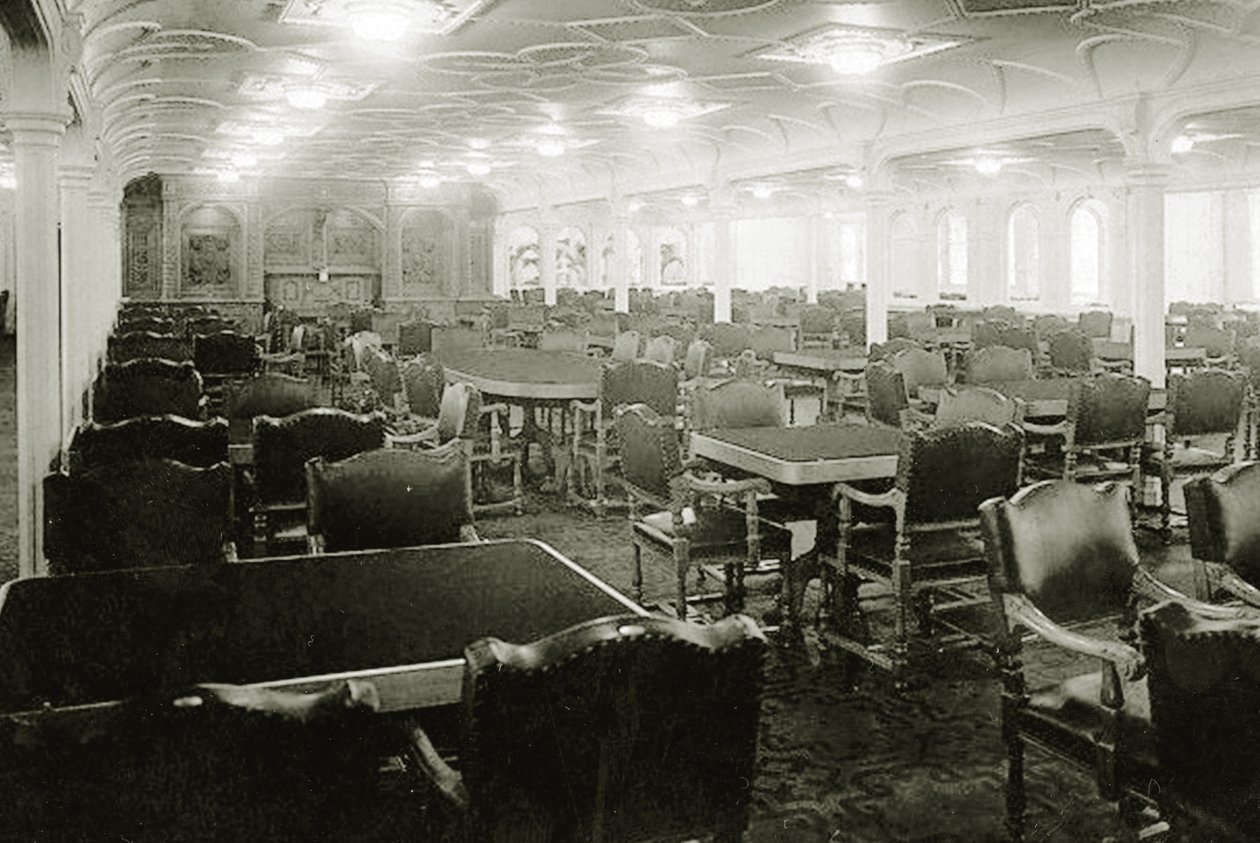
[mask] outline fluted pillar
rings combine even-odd
[[[89,191],[95,168],[82,164],[62,164],[59,174],[61,226],[60,248],[61,264],[61,304],[63,415],[63,444],[67,447],[74,428],[82,419],[85,384],[90,381],[89,364],[92,354],[92,302],[93,288],[91,212],[88,206]]]
[[[543,287],[545,305],[554,306],[557,300],[556,256],[558,227],[554,220],[544,219],[540,229],[540,279]]]
[[[611,281],[614,292],[614,306],[617,313],[629,313],[630,247],[630,224],[628,215],[619,212],[614,218],[612,231],[613,237],[613,251],[610,269]]]
[[[890,247],[889,240],[891,196],[884,192],[872,192],[867,194],[866,201],[867,216],[866,221],[866,280],[865,295],[866,317],[866,344],[882,343],[887,340],[887,316],[891,295]]]
[[[732,321],[732,311],[731,292],[736,280],[737,270],[734,236],[734,197],[730,188],[719,188],[711,191],[710,206],[714,236],[713,274],[714,296],[714,323],[728,323]]]
[[[1148,378],[1154,387],[1163,387],[1166,381],[1164,328],[1165,294],[1164,260],[1165,214],[1165,191],[1171,169],[1165,164],[1138,160],[1126,162],[1126,181],[1128,197],[1126,218],[1129,265],[1128,277],[1134,308],[1134,354],[1135,374]]]

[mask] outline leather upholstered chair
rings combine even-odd
[[[258,416],[284,417],[303,410],[314,408],[319,404],[316,384],[308,380],[278,373],[265,373],[248,379],[226,383],[224,389],[224,409],[229,425],[229,433],[232,443],[250,442],[253,419]]]
[[[1005,382],[1030,380],[1035,376],[1034,358],[1026,348],[1017,349],[1002,345],[995,345],[979,349],[971,354],[967,362],[967,383],[981,385]]]
[[[410,321],[399,324],[398,329],[398,341],[395,347],[396,354],[400,357],[406,357],[430,352],[432,345],[432,324],[422,321]]]
[[[164,335],[170,334],[175,330],[174,323],[171,319],[152,313],[139,313],[134,315],[124,314],[120,315],[117,329],[117,333],[122,334],[134,332],[145,332]]]
[[[694,389],[688,402],[688,430],[702,431],[710,429],[756,427],[780,427],[784,425],[784,400],[781,385],[770,386],[757,381],[732,379]]]
[[[1220,617],[1239,616],[1247,611],[1199,604],[1155,579],[1141,565],[1133,534],[1126,487],[1111,483],[1094,486],[1059,480],[1036,483],[1008,499],[987,500],[980,509],[995,619],[995,658],[1001,681],[1001,728],[1007,754],[1006,825],[1008,840],[1023,840],[1025,803],[1024,780],[1024,744],[1031,742],[1095,774],[1101,797],[1116,803],[1126,791],[1137,798],[1146,794],[1151,781],[1159,781],[1144,678],[1144,658],[1131,644],[1138,600],[1175,600]],[[1068,678],[1030,689],[1020,653],[1027,633],[1076,656],[1081,665],[1064,664]]]
[[[754,777],[765,639],[753,621],[739,614],[705,627],[657,617],[625,616],[593,620],[524,646],[488,638],[466,648],[463,690],[464,733],[457,746],[459,772],[444,762],[422,730],[413,731],[414,757],[456,830],[440,831],[441,839],[499,843],[527,841],[598,841],[613,843],[711,838],[717,843],[741,841],[746,827]]]
[[[982,312],[982,318],[988,322],[993,322],[1004,323],[1008,325],[1016,325],[1022,318],[1015,308],[1008,305],[989,305],[984,308]]]
[[[868,362],[864,375],[866,394],[866,417],[869,422],[899,428],[903,426],[903,413],[910,408],[903,374],[886,360]]]
[[[816,348],[829,349],[834,347],[837,338],[836,333],[837,314],[833,309],[823,306],[811,306],[803,309],[800,315],[800,348],[805,349],[812,349]]]
[[[229,380],[249,377],[260,369],[262,362],[261,351],[254,337],[238,333],[232,330],[223,330],[212,333],[198,333],[193,336],[193,358],[199,372],[202,376],[212,412],[221,406],[223,384]]]
[[[689,342],[683,362],[683,378],[687,381],[692,381],[707,376],[713,355],[713,348],[708,341],[701,339],[696,339]]]
[[[1169,601],[1141,614],[1140,630],[1147,671],[1151,721],[1160,773],[1151,790],[1158,794],[1162,814],[1172,827],[1173,839],[1218,840],[1260,840],[1260,806],[1255,798],[1260,789],[1260,685],[1260,616],[1222,620],[1189,610],[1180,603]]]
[[[589,342],[589,336],[585,331],[569,328],[549,328],[544,330],[538,335],[537,348],[544,351],[555,351],[586,355]]]
[[[422,419],[436,419],[439,412],[445,380],[444,368],[432,356],[425,354],[406,361],[401,367],[401,377],[409,411],[412,415]]]
[[[983,422],[1000,428],[1009,425],[1021,425],[1024,412],[1023,402],[986,387],[971,387],[962,389],[947,388],[940,391],[935,413],[927,421],[931,426],[938,427],[956,426],[970,422]]]
[[[882,343],[873,343],[870,349],[869,358],[872,361],[890,360],[895,355],[903,351],[913,349],[922,349],[923,345],[919,341],[903,337],[893,337]]]
[[[208,335],[226,331],[235,332],[237,328],[236,323],[217,314],[195,313],[187,316],[183,321],[183,326],[186,334],[191,340],[199,335]]]
[[[86,470],[142,459],[171,459],[189,466],[206,468],[228,460],[228,423],[220,418],[200,422],[173,415],[139,417],[112,423],[85,422],[76,430],[69,452],[69,470],[72,475]]]
[[[635,330],[630,330],[619,333],[616,337],[609,356],[613,361],[628,362],[638,358],[642,342],[641,334]]]
[[[1094,357],[1092,340],[1081,331],[1068,329],[1051,334],[1048,339],[1047,360],[1050,371],[1057,376],[1071,376],[1090,373],[1093,369],[1093,361]]]
[[[678,342],[674,337],[662,334],[651,338],[645,346],[643,356],[645,360],[670,366],[674,364]]]
[[[1167,405],[1164,416],[1163,447],[1151,447],[1144,456],[1143,470],[1160,478],[1160,527],[1166,538],[1171,528],[1171,487],[1176,477],[1208,474],[1234,462],[1236,436],[1243,414],[1247,381],[1241,373],[1217,369],[1199,369],[1184,375],[1171,375],[1168,381]],[[1210,447],[1212,438],[1224,439],[1221,450]]]
[[[368,376],[379,406],[397,409],[399,396],[403,391],[401,376],[395,359],[387,352],[380,348],[370,348],[365,350],[362,367]]]
[[[134,359],[149,357],[171,360],[177,362],[190,361],[192,357],[190,345],[184,338],[171,334],[161,334],[148,331],[131,331],[109,337],[107,357],[112,362],[122,363]]]
[[[732,323],[718,323],[711,325],[706,325],[700,336],[711,344],[714,355],[720,359],[727,359],[735,357],[751,345],[751,333],[748,325]]]
[[[1062,331],[1069,330],[1072,326],[1064,317],[1054,314],[1042,314],[1035,317],[1032,321],[1032,326],[1040,339],[1047,340],[1052,336]]]
[[[618,462],[618,441],[616,435],[616,412],[619,407],[635,404],[645,404],[660,416],[675,419],[679,400],[678,373],[673,365],[644,359],[613,364],[602,369],[598,398],[592,402],[574,401],[571,406],[574,434],[571,440],[572,467],[575,473],[568,484],[570,498],[590,505],[600,514],[610,502],[606,496],[608,473]],[[590,476],[590,499],[583,499],[576,481],[578,472]]]
[[[771,489],[765,479],[725,480],[700,476],[682,466],[677,432],[670,418],[661,416],[645,405],[633,405],[619,409],[616,421],[621,447],[623,481],[627,492],[634,557],[632,590],[637,603],[642,601],[642,555],[645,550],[667,554],[673,561],[677,582],[675,609],[679,619],[686,619],[687,591],[686,579],[695,559],[722,563],[725,601],[728,613],[742,609],[745,570],[756,570],[764,557],[786,562],[791,550],[791,534],[787,530],[765,522],[759,516],[758,494],[767,495]],[[641,509],[645,505],[655,510],[644,514]]]
[[[1210,599],[1217,590],[1223,590],[1251,605],[1260,606],[1260,462],[1244,462],[1231,465],[1211,475],[1191,479],[1184,487],[1189,527],[1191,556],[1203,569],[1206,598]]]
[[[1095,311],[1081,312],[1078,317],[1078,329],[1090,338],[1109,339],[1111,334],[1114,315],[1109,311]]]
[[[217,563],[236,559],[230,539],[232,518],[232,469],[226,462],[200,469],[167,459],[143,459],[99,465],[70,475],[55,473],[44,479],[44,546],[51,574],[62,574],[139,567]]]
[[[902,375],[903,382],[908,398],[913,399],[919,398],[919,387],[939,388],[944,387],[948,384],[948,369],[945,355],[939,351],[929,351],[918,347],[901,351],[891,357],[890,362],[894,369]]]
[[[308,547],[312,553],[402,547],[479,540],[473,524],[472,499],[466,453],[457,441],[426,451],[390,449],[367,451],[334,463],[317,457],[306,464],[307,485]]]
[[[180,363],[154,358],[143,358],[116,364],[108,364],[99,379],[93,403],[93,418],[101,422],[112,422],[139,416],[176,414],[194,420],[205,417],[201,376],[190,362]]]
[[[385,443],[385,419],[382,414],[358,415],[334,408],[312,408],[280,418],[259,416],[254,419],[252,436],[254,461],[253,484],[256,500],[253,511],[255,552],[271,553],[277,546],[303,547],[305,542],[306,488],[305,462],[318,456],[330,460],[342,460],[361,452],[382,448]]]
[[[1017,427],[999,428],[975,421],[966,424],[909,433],[903,439],[894,486],[886,492],[873,492],[845,483],[838,484],[839,532],[834,571],[825,571],[838,593],[838,614],[847,649],[893,674],[894,681],[901,685],[910,660],[910,618],[913,613],[921,635],[930,634],[935,624],[934,601],[946,597],[940,608],[955,608],[978,602],[960,587],[984,578],[983,551],[977,532],[979,504],[993,496],[1014,494],[1020,481],[1023,438]],[[861,608],[857,587],[862,579],[879,583],[891,589],[894,606],[893,639],[890,646],[856,640],[854,620],[860,618]]]

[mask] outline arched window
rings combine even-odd
[[[1073,304],[1086,305],[1102,301],[1103,257],[1103,206],[1096,200],[1090,199],[1078,203],[1073,209],[1069,217],[1071,276],[1071,298]]]
[[[540,255],[539,236],[537,230],[529,226],[519,226],[510,233],[508,241],[508,251],[509,275],[511,288],[516,289],[538,286],[540,282],[540,270],[539,263]]]
[[[947,209],[938,216],[936,229],[937,268],[938,290],[941,295],[956,298],[965,297],[967,289],[968,261],[968,243],[967,220],[961,213],[953,209]]]
[[[922,290],[924,283],[921,270],[917,263],[917,257],[921,254],[918,231],[910,214],[902,212],[895,215],[890,223],[891,267],[891,280],[894,297],[916,298]]]
[[[1007,277],[1008,294],[1011,300],[1030,300],[1038,298],[1040,275],[1038,218],[1035,210],[1027,204],[1021,204],[1012,211],[1008,221],[1007,244]]]
[[[584,288],[587,284],[587,254],[585,236],[581,229],[574,227],[568,227],[561,230],[557,238],[555,260],[557,286],[561,287]]]

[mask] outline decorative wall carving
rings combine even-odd
[[[180,232],[180,265],[179,284],[181,297],[231,297],[239,294],[243,286],[243,275],[241,243],[242,234],[240,218],[227,208],[216,206],[202,206],[194,208],[183,215]]]
[[[367,306],[372,303],[376,279],[372,276],[356,275],[330,275],[326,281],[308,274],[272,274],[267,277],[267,296],[274,303],[302,315],[318,315],[324,313],[328,305],[338,302]]]
[[[447,215],[437,210],[415,210],[404,219],[401,231],[401,274],[404,291],[420,289],[429,292],[440,290],[445,284],[452,270],[451,259],[453,248],[453,223]]]

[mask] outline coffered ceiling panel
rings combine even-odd
[[[68,2],[83,20],[85,74],[110,145],[125,174],[237,171],[243,175],[480,181],[508,193],[545,193],[592,185],[627,193],[662,172],[683,172],[703,184],[716,169],[818,150],[841,172],[860,166],[864,144],[903,133],[919,133],[1260,71],[1260,17],[1245,0],[1022,2],[1018,0],[896,0],[858,3],[835,0],[82,0]],[[899,162],[898,184],[952,179],[965,151]],[[1074,169],[1096,172],[1091,154],[1072,147],[1054,162],[1032,147],[1003,151],[1012,160],[1036,156],[1038,179]],[[800,189],[789,173],[774,190]]]

